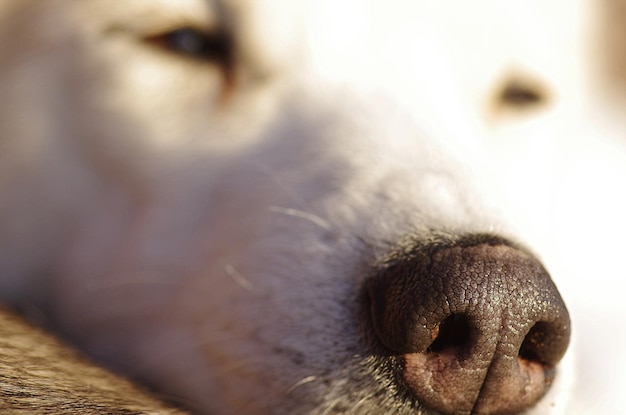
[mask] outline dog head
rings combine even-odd
[[[201,1],[128,1],[123,6],[106,1],[32,1],[3,9],[0,123],[2,192],[10,197],[2,207],[3,288],[5,300],[39,306],[56,326],[93,355],[203,412],[255,414],[331,413],[464,414],[551,414],[564,410],[564,387],[555,371],[569,341],[570,321],[563,301],[543,266],[522,246],[489,202],[482,151],[484,127],[550,104],[550,90],[508,52],[524,42],[499,30],[481,32],[481,16],[423,2],[412,5],[379,2]],[[471,16],[457,32],[452,30],[459,15]],[[477,46],[486,38],[494,44],[486,50]]]

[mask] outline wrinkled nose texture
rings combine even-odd
[[[531,407],[546,393],[555,375],[555,367],[566,351],[570,335],[570,319],[564,303],[548,274],[539,262],[526,252],[501,239],[486,237],[470,237],[465,240],[449,244],[434,244],[412,247],[391,258],[369,285],[373,326],[380,341],[403,361],[402,382],[425,408],[445,414],[518,414]]]

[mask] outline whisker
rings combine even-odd
[[[286,390],[285,394],[288,395],[292,392],[297,388],[303,385],[313,382],[317,380],[317,376],[309,376],[304,378],[297,382]]]
[[[229,276],[240,286],[244,289],[248,291],[254,291],[254,286],[251,281],[246,278],[240,273],[238,272],[232,264],[224,264],[224,270],[227,274]]]
[[[304,211],[298,209],[281,207],[279,206],[271,206],[269,209],[271,212],[278,213],[297,218],[310,222],[320,227],[325,230],[330,231],[333,229],[330,223],[322,218],[314,214]]]

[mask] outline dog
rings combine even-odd
[[[92,360],[87,361],[56,340],[3,311],[2,337],[15,332],[0,365],[0,404],[6,413],[178,413],[120,378],[94,366],[102,365],[155,392],[159,398],[200,414],[511,414],[618,413],[623,358],[611,355],[616,366],[607,369],[602,350],[618,351],[625,337],[609,329],[625,314],[608,289],[618,267],[619,241],[599,248],[584,232],[607,239],[623,228],[616,192],[585,181],[590,178],[616,183],[626,152],[600,115],[578,105],[584,93],[585,63],[583,47],[566,35],[581,33],[585,14],[580,0],[576,17],[562,14],[572,3],[501,5],[488,0],[450,5],[425,0],[414,2],[351,1],[147,0],[20,0],[0,3],[0,299],[34,323],[70,342]],[[601,234],[586,224],[589,213],[607,223]],[[602,214],[580,201],[613,202]],[[593,315],[611,309],[598,329]],[[602,160],[602,170],[582,162]],[[594,375],[606,382],[588,385]],[[573,350],[566,354],[573,329]]]

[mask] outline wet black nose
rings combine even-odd
[[[369,285],[373,325],[379,340],[394,354],[400,356],[403,363],[401,378],[418,402],[426,408],[446,414],[517,414],[534,405],[547,391],[555,375],[555,367],[566,351],[570,335],[570,322],[568,313],[560,294],[542,265],[528,253],[501,239],[485,236],[475,236],[451,243],[417,244],[392,257]]]

